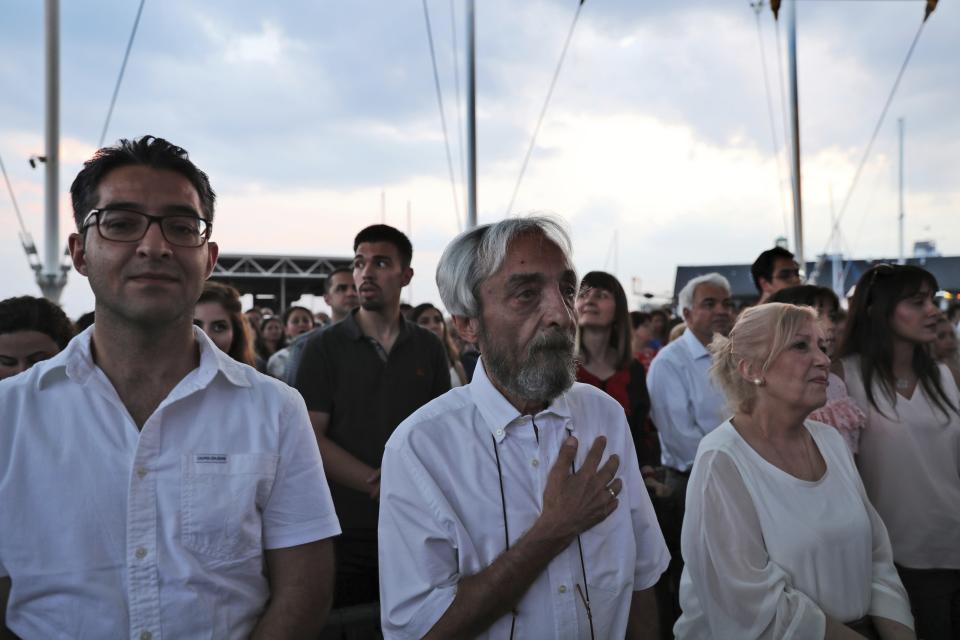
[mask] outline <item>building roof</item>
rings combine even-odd
[[[675,299],[682,288],[693,278],[707,273],[716,272],[727,278],[731,286],[731,294],[734,299],[744,302],[758,298],[750,271],[751,264],[736,265],[678,266],[675,279],[674,294]],[[960,256],[942,257],[908,258],[905,263],[924,268],[934,275],[941,289],[956,292],[960,291]],[[874,260],[854,260],[842,262],[840,267],[845,271],[843,290],[849,293],[865,270],[878,263],[896,263],[897,259],[876,259]],[[817,274],[814,284],[832,288],[834,263],[829,256]],[[813,273],[816,262],[806,262],[805,270],[808,275]]]

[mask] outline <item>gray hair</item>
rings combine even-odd
[[[712,272],[693,278],[683,287],[678,295],[678,304],[682,315],[683,310],[688,309],[692,310],[695,293],[697,287],[703,284],[711,284],[724,289],[729,294],[731,290],[729,282],[725,277],[718,273]]]
[[[505,259],[510,243],[519,236],[529,234],[539,234],[556,245],[569,260],[572,252],[569,236],[560,220],[551,216],[538,215],[522,218],[508,218],[496,223],[483,225],[461,233],[445,248],[437,267],[436,279],[441,299],[449,314],[476,318],[480,316],[479,286],[500,269]]]

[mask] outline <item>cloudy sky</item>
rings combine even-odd
[[[187,2],[147,0],[107,140],[152,133],[180,144],[208,172],[219,195],[215,237],[224,252],[348,256],[355,231],[381,219],[381,192],[386,194],[386,222],[405,229],[410,201],[414,255],[413,301],[438,300],[432,276],[441,250],[458,230],[420,0]],[[676,265],[748,262],[782,234],[792,239],[791,206],[783,133],[775,25],[766,6],[760,16],[762,47],[749,0],[586,0],[514,211],[552,211],[566,220],[573,233],[577,268],[615,270],[627,290],[671,291]],[[824,251],[830,228],[831,193],[839,210],[889,91],[923,16],[921,0],[803,0],[797,4],[806,256]],[[897,117],[906,120],[906,240],[934,239],[944,255],[960,255],[960,109],[960,1],[943,0],[927,24],[841,224],[843,251],[859,258],[897,255]],[[477,0],[477,48],[479,220],[493,222],[504,214],[578,0]],[[137,7],[136,0],[62,2],[61,235],[70,231],[69,183],[97,143]],[[43,172],[30,169],[26,158],[43,152],[43,2],[10,0],[0,12],[0,150],[29,230],[42,247]],[[463,218],[455,68],[463,81],[464,7],[462,0],[428,0]],[[16,219],[8,194],[0,190],[0,298],[38,292],[18,240]],[[86,279],[72,272],[61,302],[72,316],[93,308]],[[762,67],[766,61],[778,141],[771,133]]]

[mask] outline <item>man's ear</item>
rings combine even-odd
[[[412,267],[405,267],[403,270],[402,287],[407,286],[410,282],[414,274],[414,271]]]
[[[460,315],[453,315],[452,320],[461,338],[465,341],[474,344],[478,344],[479,340],[479,323],[478,319]]]
[[[84,248],[85,235],[77,233],[72,233],[68,238],[68,246],[74,268],[82,275],[87,276],[86,266],[85,247]]]
[[[761,289],[762,295],[766,295],[771,293],[773,288],[772,280],[769,280],[762,277],[758,277],[758,281]]]
[[[681,313],[685,323],[689,326],[690,322],[690,310],[686,308],[685,308],[681,310]]]
[[[207,242],[208,256],[205,280],[211,276],[219,255],[219,248],[216,242]]]

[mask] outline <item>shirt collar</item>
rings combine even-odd
[[[366,338],[357,320],[357,315],[361,309],[358,307],[350,312],[344,319],[336,324],[342,324],[347,332],[348,336],[353,340],[358,340]],[[402,342],[410,334],[413,324],[406,320],[401,314],[398,319],[399,325],[399,332],[396,343]]]
[[[681,336],[680,339],[693,359],[697,360],[705,357],[709,358],[711,355],[707,348],[704,346],[691,330],[687,329]]]
[[[494,438],[499,444],[506,436],[508,427],[514,422],[523,417],[520,413],[492,383],[486,373],[482,355],[476,366],[472,380],[468,386],[473,401]],[[556,416],[564,420],[571,432],[575,432],[568,398],[569,392],[564,392],[545,409],[538,413],[536,417],[548,415]]]
[[[72,339],[62,353],[55,357],[55,361],[37,378],[38,390],[56,372],[61,375],[65,372],[66,376],[80,384],[84,384],[97,367],[93,359],[91,345],[93,325]],[[219,371],[232,384],[242,387],[251,387],[242,365],[220,350],[202,330],[194,326],[194,332],[200,352],[200,363],[195,372],[200,386],[206,386]]]

